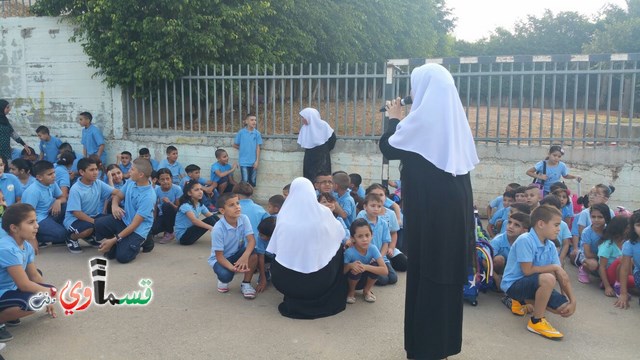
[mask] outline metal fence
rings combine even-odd
[[[31,16],[30,9],[32,3],[35,3],[35,0],[0,0],[0,17],[4,18],[9,17],[22,17]]]
[[[410,94],[409,75],[413,68],[428,62],[439,63],[448,68],[455,80],[474,135],[477,142],[538,145],[557,143],[568,145],[594,146],[605,144],[627,146],[640,144],[638,63],[640,54],[609,54],[605,55],[578,55],[478,57],[428,59],[394,59],[384,64],[328,64],[249,66],[222,66],[202,67],[174,82],[162,81],[146,85],[135,97],[130,91],[126,92],[124,113],[129,131],[165,131],[227,135],[238,131],[246,114],[253,113],[258,117],[258,129],[267,137],[294,137],[299,128],[298,112],[305,107],[316,107],[342,138],[377,138],[383,131],[383,114],[379,112],[385,100]]]

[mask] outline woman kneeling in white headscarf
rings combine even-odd
[[[276,257],[271,269],[273,285],[285,296],[278,308],[283,316],[301,319],[314,319],[334,315],[346,308],[347,283],[343,270],[343,251],[340,243],[344,237],[344,229],[328,208],[317,202],[314,188],[310,181],[304,178],[297,178],[291,183],[290,192],[278,216],[275,229],[266,251],[273,253]]]

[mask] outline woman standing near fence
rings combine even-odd
[[[302,124],[297,141],[305,151],[303,166],[303,176],[311,181],[313,185],[316,176],[320,173],[326,173],[331,174],[331,164],[330,151],[335,147],[336,137],[334,131],[327,122],[321,119],[320,114],[315,108],[305,108],[300,113]]]
[[[451,74],[442,66],[435,64],[427,64],[412,70],[411,81],[413,103],[410,113],[401,121],[401,107],[399,98],[388,105],[388,114],[391,119],[387,131],[380,140],[380,148],[385,158],[402,160],[401,175],[403,193],[404,233],[408,259],[405,307],[405,348],[408,358],[440,359],[461,352],[462,334],[463,285],[467,280],[467,271],[475,236],[472,190],[469,173],[479,161],[472,135]]]
[[[22,145],[27,153],[30,154],[31,152],[29,147],[20,137],[14,130],[7,117],[7,116],[11,109],[11,107],[8,101],[0,98],[0,155],[4,156],[5,159],[10,159],[12,158],[10,142],[10,138],[12,138],[18,143]],[[8,165],[5,171],[9,172],[8,171]]]

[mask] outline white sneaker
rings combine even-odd
[[[221,293],[225,293],[229,291],[228,283],[224,283],[218,280],[217,287],[217,291]]]
[[[245,299],[254,299],[256,296],[256,290],[252,287],[250,283],[241,282],[241,291]]]

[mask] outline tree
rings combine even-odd
[[[613,52],[640,52],[640,42],[637,41],[640,39],[640,0],[627,0],[627,11],[615,6],[611,6],[603,12],[603,16],[600,21],[601,25],[594,35],[592,40],[584,46],[585,51],[606,53]]]

